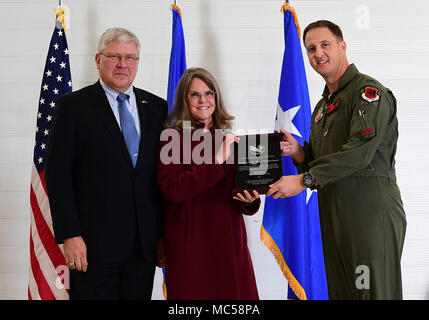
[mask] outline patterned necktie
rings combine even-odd
[[[128,150],[130,156],[134,166],[135,167],[137,160],[138,156],[139,146],[140,139],[135,125],[134,120],[131,114],[126,106],[126,100],[130,97],[127,94],[119,93],[117,97],[120,120],[122,131]]]

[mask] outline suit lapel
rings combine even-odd
[[[94,109],[102,121],[111,136],[113,141],[117,146],[119,150],[131,167],[133,167],[132,162],[129,155],[122,132],[115,117],[113,113],[110,105],[105,93],[99,82],[98,82],[93,85],[91,99],[91,105]]]
[[[149,115],[150,111],[150,102],[149,98],[144,91],[134,88],[134,92],[136,97],[136,102],[139,115],[140,127],[141,132],[140,137],[139,156],[137,161],[136,168],[138,168],[144,164],[145,160],[145,154],[144,150],[145,138],[150,139],[150,134],[152,126],[151,120]]]

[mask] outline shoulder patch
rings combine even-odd
[[[380,97],[378,93],[378,89],[370,87],[366,87],[364,92],[362,94],[362,98],[367,101],[369,102],[373,102],[379,100]]]

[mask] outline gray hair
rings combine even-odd
[[[140,43],[138,37],[133,33],[127,29],[118,27],[113,27],[115,28],[110,28],[105,31],[100,37],[98,44],[98,53],[103,53],[104,50],[107,44],[112,41],[130,42],[134,42],[136,45],[137,49],[137,53],[139,56],[140,52]]]

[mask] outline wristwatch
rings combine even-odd
[[[305,172],[303,175],[303,179],[302,181],[304,186],[313,190],[315,189],[315,179],[309,172]]]

